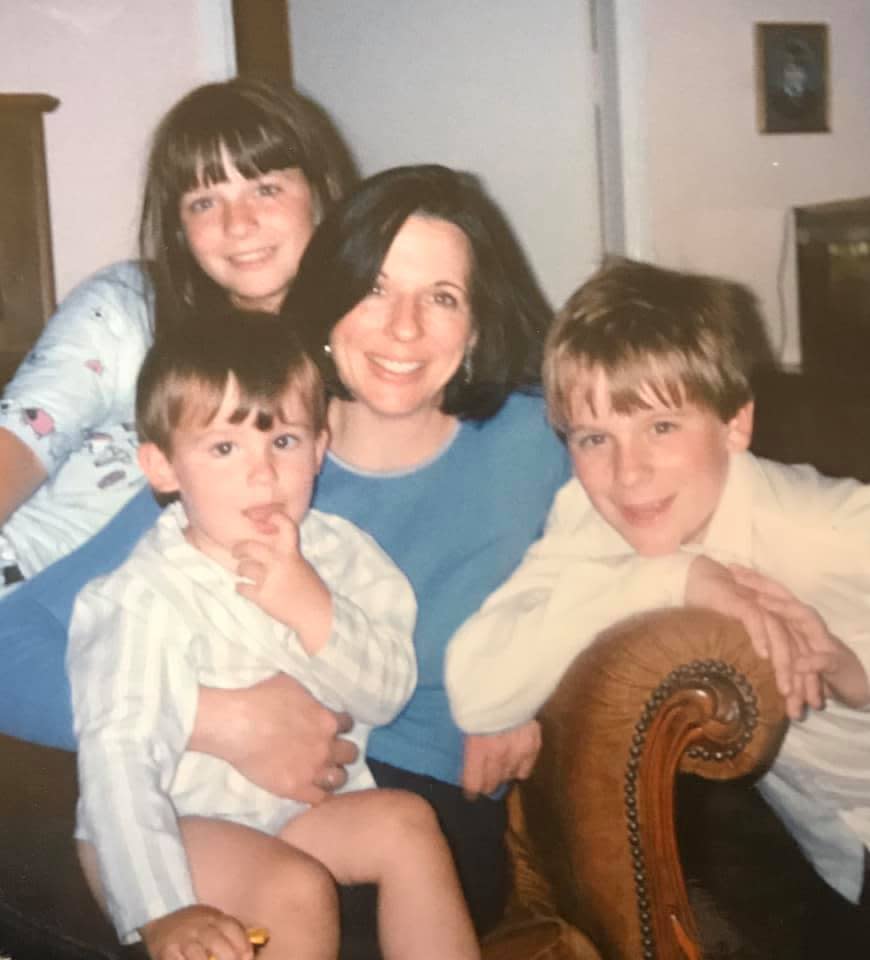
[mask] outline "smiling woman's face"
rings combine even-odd
[[[467,348],[475,342],[470,300],[471,249],[464,232],[450,222],[422,215],[411,215],[399,229],[387,253],[372,291],[335,325],[330,340],[333,359],[343,384],[355,399],[378,417],[399,418],[425,414],[440,408],[445,387],[461,364]]]

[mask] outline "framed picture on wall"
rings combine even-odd
[[[824,23],[757,23],[755,27],[757,103],[759,130],[764,133],[804,133],[829,132],[829,52],[828,25]]]

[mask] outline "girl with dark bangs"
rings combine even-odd
[[[0,581],[0,594],[81,545],[146,485],[135,459],[133,404],[136,377],[147,347],[166,323],[186,322],[193,313],[233,306],[277,312],[315,225],[352,179],[349,156],[322,111],[302,96],[257,82],[238,79],[198,87],[176,104],[157,127],[149,158],[140,228],[141,261],[110,265],[82,283],[63,302],[6,389],[0,407]]]

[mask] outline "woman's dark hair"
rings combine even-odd
[[[331,394],[351,400],[325,347],[336,324],[370,292],[397,232],[412,214],[443,220],[460,228],[468,240],[471,253],[470,294],[472,321],[476,336],[468,377],[461,367],[447,384],[441,410],[466,419],[485,419],[495,414],[513,390],[536,386],[540,381],[542,347],[552,314],[504,217],[473,176],[436,165],[395,167],[366,179],[324,218],[306,249],[288,300],[305,345],[317,360]]]
[[[203,85],[188,93],[166,114],[154,133],[149,157],[139,231],[140,254],[149,271],[155,292],[155,330],[173,322],[185,322],[193,311],[218,309],[226,303],[226,293],[202,271],[188,250],[181,222],[179,205],[183,194],[203,183],[207,185],[227,180],[224,155],[245,178],[254,178],[274,170],[297,168],[304,174],[312,194],[315,216],[318,221],[356,179],[351,157],[328,117],[318,106],[300,94],[259,81],[236,78],[228,81]]]

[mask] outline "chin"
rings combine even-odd
[[[680,538],[664,537],[639,537],[622,532],[623,536],[638,555],[649,557],[666,556],[678,552],[681,546]]]

